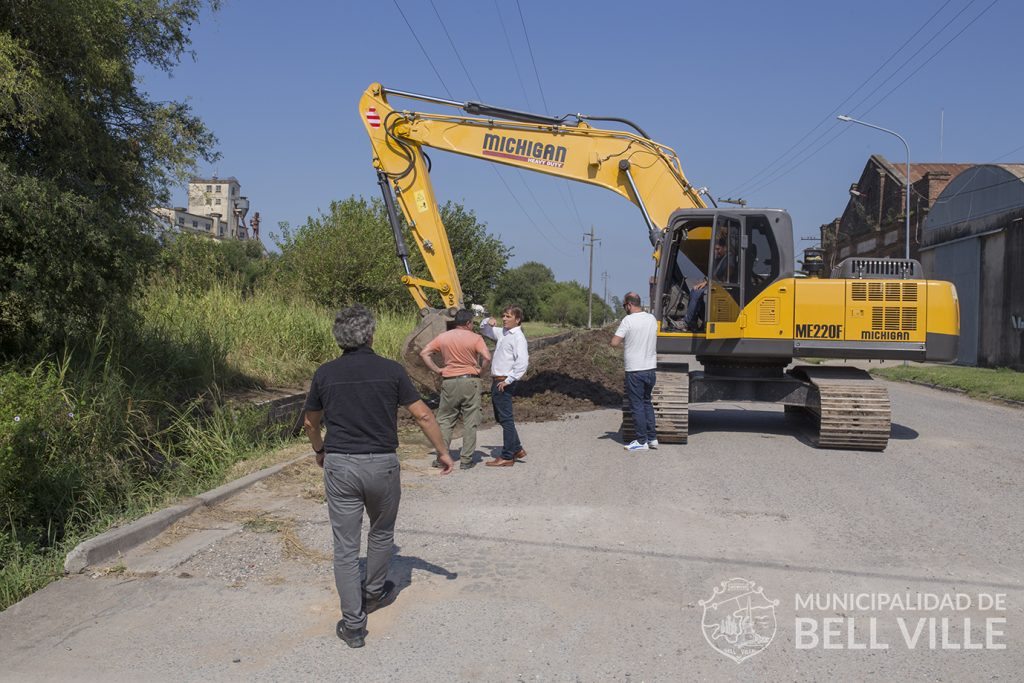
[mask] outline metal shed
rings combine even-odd
[[[1024,218],[1024,164],[985,164],[974,166],[960,173],[948,184],[933,204],[921,228],[920,259],[929,278],[949,280],[956,285],[960,301],[961,333],[958,363],[991,367],[1010,367],[1024,371]]]

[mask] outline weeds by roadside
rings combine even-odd
[[[873,369],[871,373],[887,379],[914,381],[946,388],[961,390],[975,398],[999,399],[1024,402],[1024,374],[1007,368],[996,369],[956,366],[921,365],[911,364],[910,365]]]

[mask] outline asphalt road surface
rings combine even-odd
[[[617,439],[618,413],[606,409],[521,428],[528,461],[509,469],[478,468],[441,478],[421,460],[406,461],[392,575],[402,589],[395,604],[371,616],[366,648],[352,651],[333,635],[338,609],[329,563],[330,534],[316,466],[306,462],[180,524],[102,572],[65,578],[0,614],[0,680],[538,680],[547,681],[760,680],[1019,680],[1024,666],[1024,507],[1021,503],[1024,412],[911,385],[889,384],[893,405],[893,437],[885,453],[815,450],[807,424],[785,417],[778,406],[718,404],[714,410],[693,406],[690,444],[627,455]],[[500,445],[500,430],[482,432],[482,449]]]

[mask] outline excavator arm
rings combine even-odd
[[[660,243],[669,215],[679,208],[705,208],[699,193],[686,179],[674,150],[650,140],[639,128],[623,119],[601,119],[580,114],[557,118],[498,108],[474,102],[463,103],[385,88],[375,82],[364,93],[360,101],[360,113],[373,147],[373,161],[395,235],[398,253],[407,271],[401,279],[422,312],[432,308],[430,291],[439,293],[443,308],[461,307],[464,303],[457,270],[429,176],[429,163],[421,148],[429,147],[603,187],[626,198],[641,209],[657,261]],[[410,272],[407,250],[397,217],[396,204],[406,218],[412,236],[430,274],[430,280],[417,277]],[[459,109],[467,114],[437,114],[393,109],[388,97],[419,100]],[[585,119],[619,121],[635,127],[638,134],[592,127]]]

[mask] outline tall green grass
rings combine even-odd
[[[247,295],[219,283],[193,294],[154,282],[137,302],[140,324],[131,334],[103,333],[92,348],[25,367],[14,364],[0,367],[0,610],[59,576],[64,556],[78,541],[124,519],[133,518],[178,497],[192,495],[220,484],[234,463],[272,448],[276,439],[258,410],[223,401],[234,388],[299,385],[309,380],[318,365],[339,355],[331,333],[335,311],[264,292]],[[397,359],[402,341],[417,321],[414,315],[380,312],[374,346],[378,354]]]

